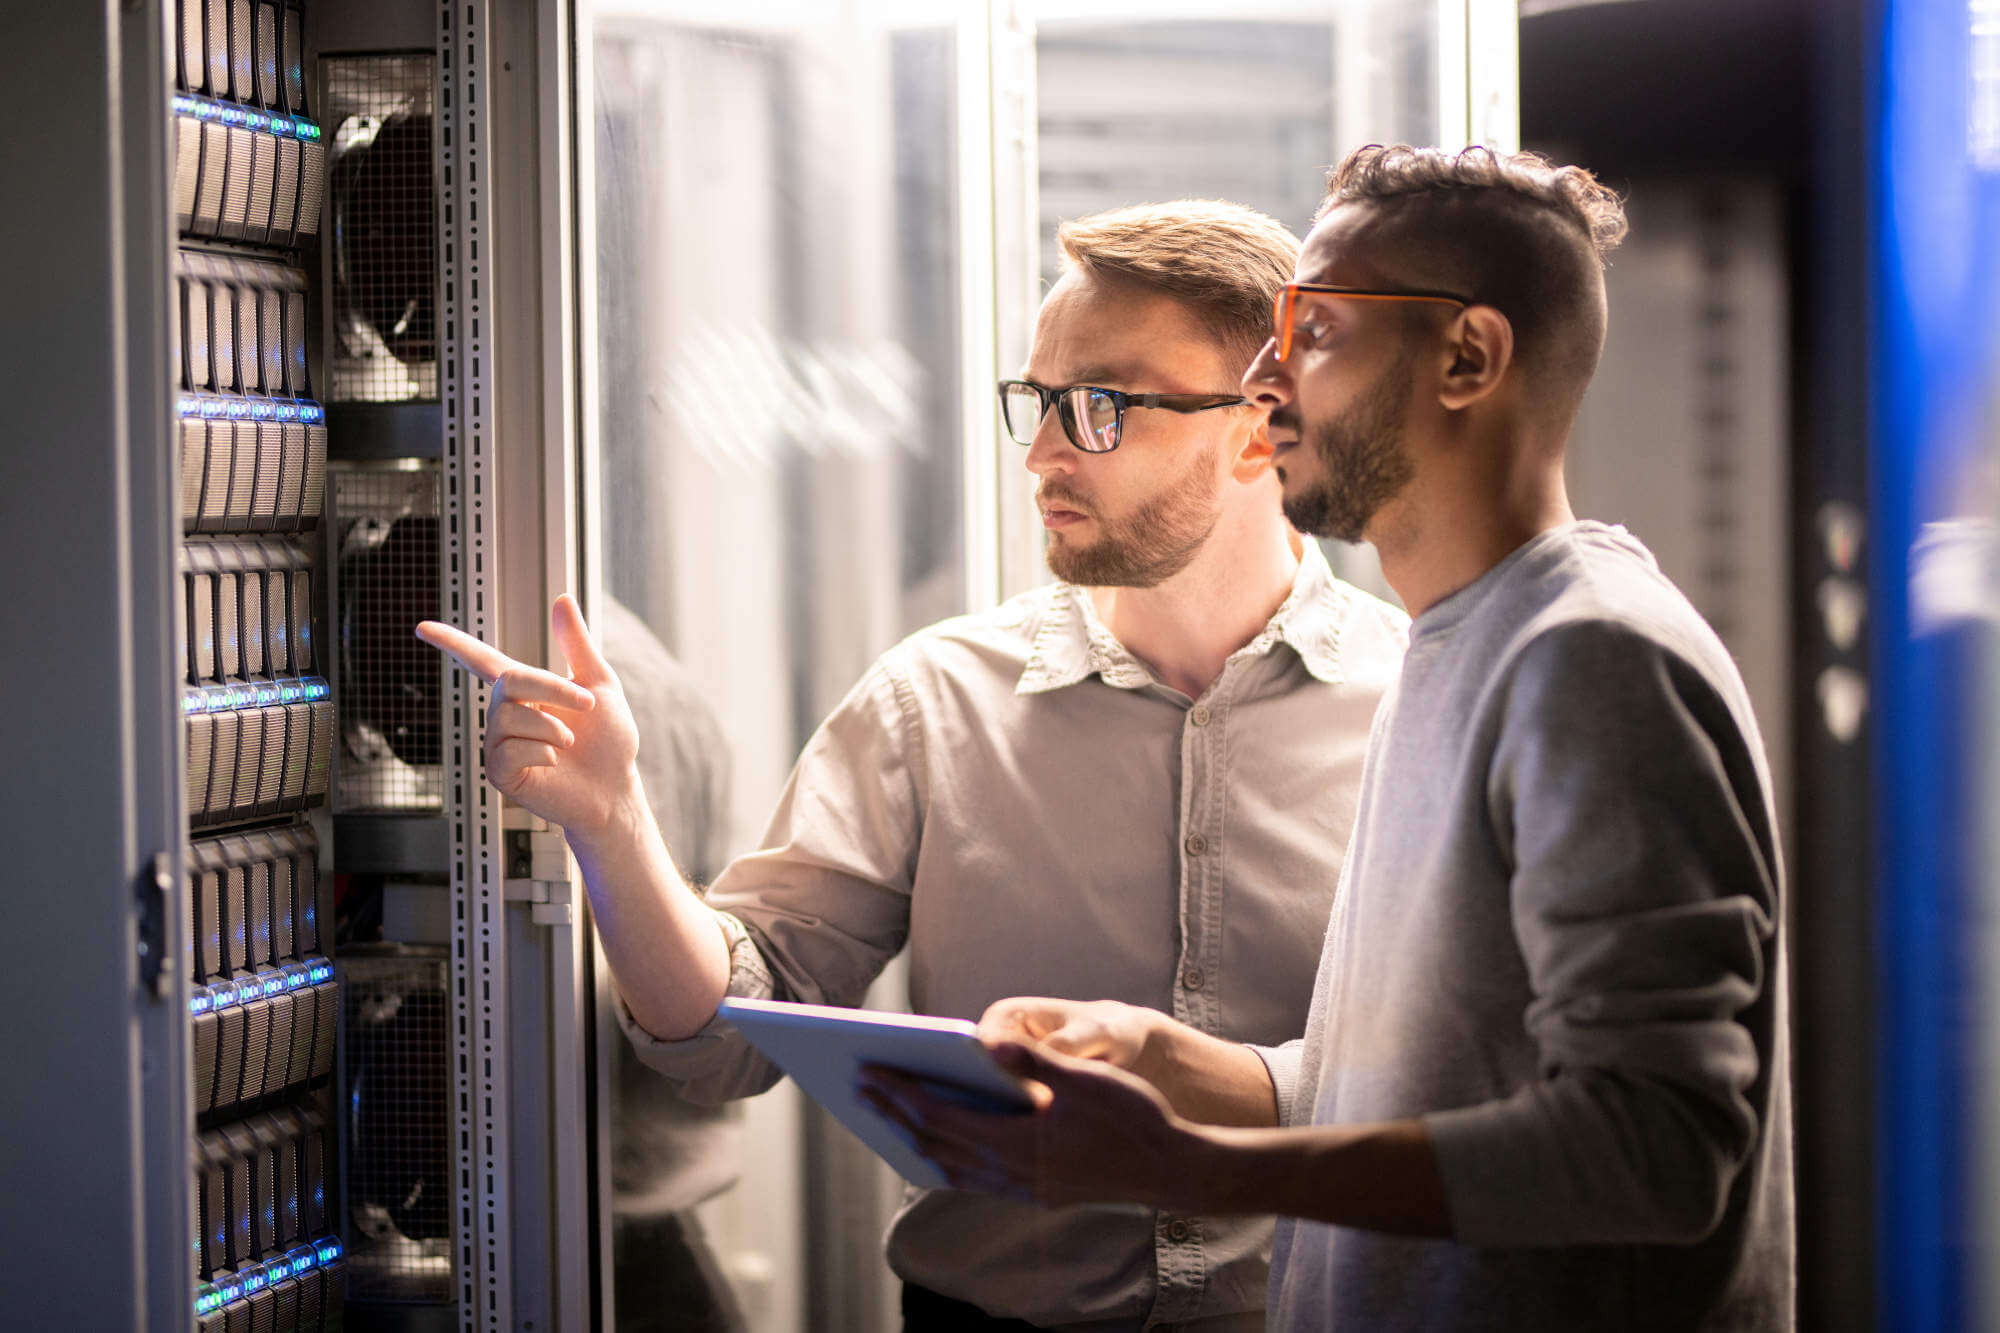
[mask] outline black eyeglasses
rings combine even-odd
[[[1124,413],[1131,408],[1149,408],[1188,414],[1247,403],[1242,395],[1134,394],[1096,386],[1045,387],[1023,380],[1002,380],[998,385],[1003,418],[1010,438],[1017,444],[1029,446],[1053,401],[1069,441],[1083,452],[1104,453],[1117,449],[1121,440]]]

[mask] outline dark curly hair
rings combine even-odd
[[[1619,197],[1581,166],[1559,166],[1532,152],[1502,153],[1480,145],[1456,152],[1406,145],[1369,145],[1351,153],[1327,174],[1327,191],[1314,222],[1347,205],[1374,210],[1380,223],[1370,241],[1388,263],[1420,285],[1455,291],[1504,313],[1513,327],[1517,360],[1550,395],[1575,407],[1601,354],[1606,318],[1602,272],[1606,256],[1627,233],[1626,215]]]

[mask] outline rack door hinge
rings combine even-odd
[[[569,877],[567,848],[560,832],[545,826],[538,828],[511,828],[505,830],[507,872],[503,887],[506,901],[529,903],[531,919],[537,925],[554,926],[571,924],[573,889]]]
[[[171,960],[167,944],[168,903],[174,884],[173,860],[168,853],[154,855],[150,866],[141,872],[137,886],[137,929],[136,948],[139,978],[144,991],[155,998],[164,998],[171,969]]]

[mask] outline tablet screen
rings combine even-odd
[[[935,1083],[948,1095],[997,1111],[1029,1111],[1033,1104],[1021,1082],[998,1065],[978,1039],[974,1025],[963,1020],[752,999],[727,998],[717,1012],[913,1185],[943,1187],[944,1179],[904,1138],[902,1131],[857,1096],[856,1085],[862,1065],[873,1064],[899,1069]]]

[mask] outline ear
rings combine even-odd
[[[1231,461],[1230,476],[1239,483],[1249,484],[1272,472],[1274,449],[1268,433],[1268,410],[1259,410],[1254,425],[1244,442],[1238,447]]]
[[[1511,367],[1514,351],[1514,339],[1510,321],[1498,309],[1487,305],[1474,305],[1460,312],[1446,331],[1444,353],[1446,365],[1439,392],[1439,401],[1447,410],[1460,411],[1490,396],[1497,389]]]

